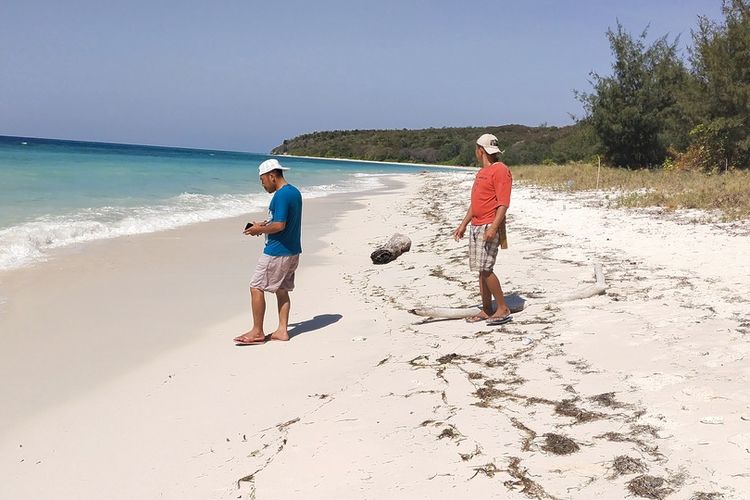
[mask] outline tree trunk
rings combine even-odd
[[[370,256],[374,264],[384,264],[394,260],[403,253],[410,251],[411,242],[410,238],[402,234],[395,233],[386,244],[376,249]]]
[[[592,285],[576,290],[570,293],[544,299],[533,303],[539,305],[550,304],[554,304],[591,297],[597,295],[604,294],[607,288],[603,273],[602,265],[596,264],[594,268],[596,283]],[[409,312],[416,315],[434,318],[439,318],[454,319],[465,318],[479,314],[481,310],[480,306],[474,306],[461,308],[429,307],[409,310]],[[519,312],[527,308],[532,304],[516,294],[505,295],[506,302],[510,310],[514,313]]]

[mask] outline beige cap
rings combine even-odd
[[[498,146],[498,141],[497,137],[491,134],[483,134],[477,141],[477,145],[481,146],[488,154],[502,153]]]
[[[289,167],[284,167],[275,159],[269,159],[262,162],[259,166],[259,175],[263,175],[277,169],[282,170],[289,170]]]

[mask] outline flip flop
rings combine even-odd
[[[512,321],[512,319],[513,319],[511,315],[507,315],[507,316],[500,318],[491,318],[486,321],[487,326],[497,326],[505,324]]]
[[[477,315],[465,318],[465,321],[469,323],[474,323],[483,321],[487,321],[489,318],[489,316],[482,316],[481,314],[477,314]]]

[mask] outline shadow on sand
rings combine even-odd
[[[340,320],[343,316],[340,314],[320,314],[311,319],[296,323],[290,323],[288,332],[290,339],[304,333],[306,333],[320,329],[330,325]]]

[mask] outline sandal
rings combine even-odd
[[[511,315],[506,315],[508,316],[500,317],[488,318],[486,322],[487,326],[497,326],[505,324],[512,321],[512,319],[513,319]]]

